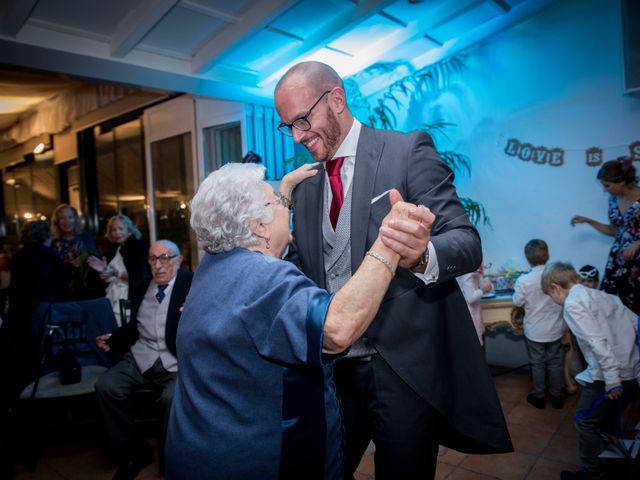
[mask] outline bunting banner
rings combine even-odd
[[[533,144],[524,142],[514,138],[507,139],[507,141],[504,151],[506,155],[518,158],[523,161],[530,161],[541,165],[546,164],[550,166],[557,167],[562,166],[565,162],[565,154],[566,150],[558,147],[552,148],[541,146],[534,146]],[[604,149],[600,147],[592,147],[585,150],[585,162],[587,166],[596,167],[602,165],[605,160]],[[640,141],[635,141],[628,145],[629,153],[628,155],[632,161],[640,161]]]

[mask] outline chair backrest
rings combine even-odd
[[[39,340],[40,345],[38,373],[42,374],[56,368],[55,359],[59,358],[61,353],[66,350],[72,352],[80,365],[97,365],[110,366],[112,362],[111,356],[97,348],[95,338],[99,335],[111,332],[116,329],[117,325],[110,301],[104,297],[99,299],[71,302],[51,303],[41,303],[33,314],[33,333]]]

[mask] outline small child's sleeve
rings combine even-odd
[[[522,281],[522,276],[516,280],[514,287],[514,293],[512,299],[513,305],[520,307],[524,306],[525,302],[523,282]]]

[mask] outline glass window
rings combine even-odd
[[[192,264],[192,256],[196,251],[191,239],[188,207],[188,203],[194,193],[193,187],[194,183],[192,164],[192,138],[190,133],[186,133],[151,143],[151,162],[153,175],[155,215],[157,238],[171,240],[179,246],[183,254],[185,267],[189,269]]]
[[[80,180],[80,171],[77,161],[72,161],[73,164],[68,167],[65,172],[67,176],[67,192],[69,201],[68,203],[75,208],[82,215],[82,210]]]
[[[130,217],[144,235],[148,232],[146,209],[146,189],[142,124],[140,118],[109,129],[95,127],[96,162],[98,190],[98,207],[101,235],[105,231],[106,223],[111,216],[121,213]]]
[[[242,158],[242,143],[240,122],[234,122],[215,126],[203,129],[204,146],[205,154],[205,175],[215,170],[219,169],[222,165],[233,162],[239,162]]]
[[[53,164],[52,154],[45,154],[41,156],[33,156],[34,160],[7,169],[3,176],[5,182],[4,189],[4,201],[6,216],[7,236],[18,239],[20,230],[24,222],[34,220],[49,220],[53,210],[58,203],[59,194],[57,185],[56,170]]]

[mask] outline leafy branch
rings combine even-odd
[[[310,152],[303,152],[293,156],[289,158],[284,161],[285,171],[296,169],[304,164],[313,162]],[[291,167],[290,169],[286,167]]]
[[[487,215],[484,206],[478,202],[474,200],[467,197],[460,197],[461,202],[467,213],[471,222],[477,226],[480,222],[488,227],[492,227],[490,219]]]
[[[407,62],[388,62],[376,64],[345,80],[345,89],[352,108],[363,113],[367,123],[370,127],[393,130],[397,128],[398,118],[395,112],[404,110],[413,102],[423,102],[430,96],[434,96],[447,87],[452,77],[463,71],[464,63],[460,57],[453,57],[444,61],[416,70]],[[359,85],[375,78],[386,75],[391,76],[405,71],[409,73],[392,82],[380,95],[373,107],[362,93]],[[454,151],[440,151],[440,157],[455,172],[462,172],[471,175],[471,164],[468,156]],[[469,198],[460,199],[473,225],[481,223],[490,227],[491,223],[482,204]],[[442,119],[438,119],[430,123],[423,123],[416,128],[429,133],[434,139],[439,136],[448,137],[446,131],[455,125]]]

